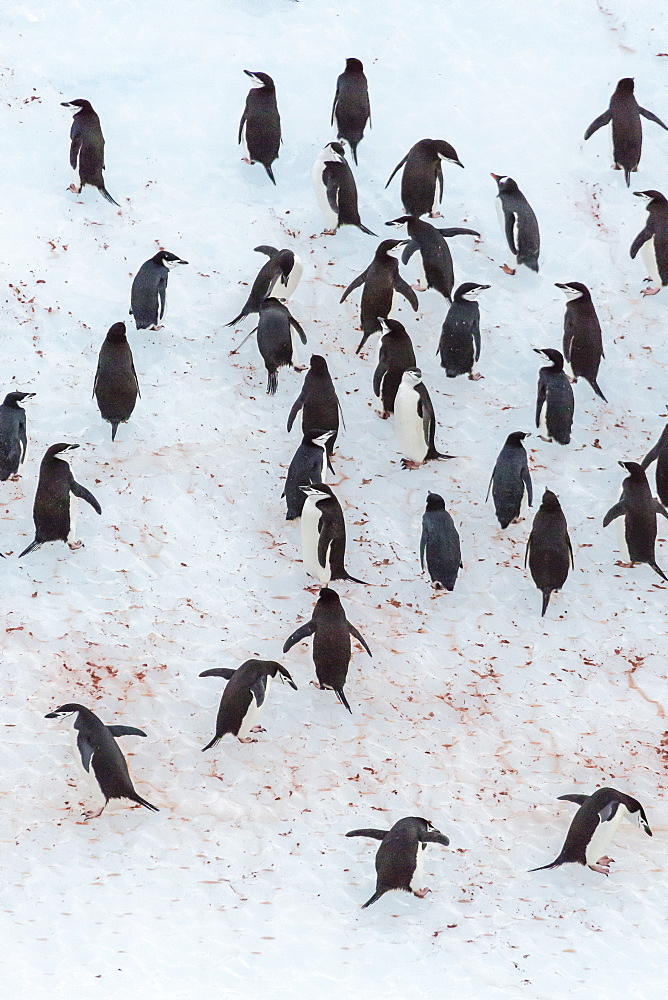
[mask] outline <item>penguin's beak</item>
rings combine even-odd
[[[495,173],[490,173],[490,175],[494,180],[498,182],[500,179],[500,175],[496,175]]]
[[[621,467],[628,471],[627,467],[627,463],[623,461],[619,461],[618,464]]]

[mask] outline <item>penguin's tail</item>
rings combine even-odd
[[[591,387],[597,396],[599,396],[604,402],[608,402],[606,398],[599,387],[596,378],[588,380]]]
[[[548,607],[550,600],[552,591],[548,589],[543,591],[543,601],[542,606],[541,617],[544,617]]]
[[[36,539],[28,545],[29,546],[20,553],[19,558],[21,558],[29,553],[33,550],[43,544]]]
[[[111,428],[112,434],[111,436],[112,442],[115,441],[116,434],[119,424],[118,420],[117,422],[112,422],[111,424]]]
[[[132,800],[141,805],[152,811],[157,812],[160,810],[156,807],[140,796],[139,795],[135,795]]]
[[[377,889],[371,897],[363,904],[361,908],[367,908],[378,900],[388,890],[384,889]]]
[[[357,226],[361,231],[369,235],[376,237],[377,235],[370,230],[361,223],[360,222]]]
[[[216,746],[220,741],[222,737],[217,735],[204,747],[203,747],[201,752],[204,752]]]
[[[101,195],[110,203],[120,208],[121,207],[113,198],[109,193],[104,185],[103,185],[98,188]]]
[[[631,170],[627,168],[624,168],[624,172],[625,180],[627,188],[630,187],[630,176]]]
[[[458,456],[452,456],[448,454],[439,453],[435,448],[430,448],[427,453],[424,460],[425,462],[431,460],[447,460],[456,458]]]
[[[549,864],[533,869],[529,870],[529,873],[542,870],[553,869],[560,866],[564,863],[564,860],[561,855],[560,855],[555,861]]]
[[[276,185],[275,177],[274,176],[271,165],[268,165],[264,164],[266,172],[274,185]]]
[[[278,384],[278,374],[276,370],[272,371],[268,371],[267,380],[267,394],[273,395],[276,393]]]
[[[352,711],[348,702],[345,696],[343,689],[335,689],[335,692],[339,700],[352,716]]]
[[[668,578],[665,574],[656,563],[657,562],[653,561],[648,563],[654,571],[665,581],[668,582]]]
[[[244,310],[231,321],[224,325],[227,327],[231,327],[235,325],[243,319],[249,314]]]
[[[331,579],[338,579],[351,582],[355,582],[366,586],[372,585],[366,581],[350,576],[344,568],[343,575]]]
[[[348,141],[353,158],[354,162],[356,166],[358,165],[357,152],[357,147],[359,140],[349,140]]]

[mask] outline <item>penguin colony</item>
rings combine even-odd
[[[418,312],[418,297],[399,271],[398,252],[404,265],[417,253],[427,288],[437,291],[448,304],[437,349],[446,378],[482,378],[473,370],[481,355],[479,294],[491,286],[464,281],[457,288],[447,238],[481,234],[465,227],[437,228],[420,217],[437,217],[444,190],[443,163],[464,167],[451,143],[440,138],[417,141],[391,173],[386,187],[403,167],[400,198],[405,214],[385,224],[406,230],[407,239],[381,239],[367,268],[346,287],[341,302],[362,286],[360,353],[377,334],[377,361],[372,383],[384,419],[395,418],[403,469],[419,471],[425,462],[456,458],[436,450],[437,415],[417,362],[409,332],[391,314],[398,293]],[[301,519],[303,568],[321,586],[310,619],[286,637],[282,652],[311,637],[317,686],[334,692],[344,709],[353,713],[346,691],[354,638],[370,657],[374,654],[330,584],[336,581],[373,585],[348,574],[345,513],[327,478],[334,473],[341,409],[326,358],[314,353],[300,392],[287,417],[288,432],[301,414],[302,440],[291,463],[284,486],[288,520]],[[608,402],[597,381],[604,352],[600,324],[587,285],[577,280],[557,284],[567,295],[562,352],[552,347],[533,349],[551,364],[539,370],[535,424],[543,441],[569,446],[575,411],[574,381],[583,378],[603,404]],[[361,221],[355,176],[346,155],[346,143],[356,167],[370,112],[368,88],[361,61],[350,57],[337,82],[332,114],[337,134],[316,160],[311,178],[329,236],[346,224],[373,238],[374,234]],[[228,327],[256,316],[257,345],[267,372],[267,393],[276,394],[280,367],[296,366],[296,334],[304,345],[308,335],[286,305],[302,275],[302,263],[292,250],[259,245],[254,249],[268,257],[252,283],[246,303]],[[668,518],[668,427],[642,462],[619,461],[626,472],[620,499],[602,518],[602,528],[622,516],[630,565],[646,563],[664,580],[668,579],[656,561],[657,515]],[[126,799],[154,812],[158,809],[137,792],[116,739],[147,734],[130,726],[105,724],[88,708],[72,701],[50,711],[45,718],[70,721],[76,755],[99,800],[99,809],[86,811],[86,819],[98,818],[110,800]],[[559,797],[579,805],[558,858],[544,869],[575,862],[608,876],[612,860],[606,852],[623,817],[652,836],[642,805],[626,792],[601,787],[591,794],[572,793]],[[96,497],[75,479],[69,464],[78,443],[59,442],[50,446],[42,459],[33,510],[35,538],[20,554],[21,558],[50,541],[63,541],[76,550],[76,499],[84,499],[99,515],[103,511]],[[273,680],[298,690],[289,670],[279,662],[250,659],[235,668],[212,668],[199,675],[226,680],[212,737],[202,751],[212,751],[227,734],[252,744]],[[421,859],[428,843],[449,846],[449,839],[424,818],[409,815],[387,829],[361,828],[345,835],[381,841],[376,857],[376,888],[365,908],[393,889],[424,897],[429,890],[420,886]],[[566,514],[557,495],[546,488],[526,541],[526,563],[542,598],[542,616],[547,612],[553,594],[565,585],[574,560]],[[102,417],[111,424],[111,441],[133,414],[141,391],[124,322],[112,324],[101,347],[92,389]],[[466,564],[460,536],[443,496],[429,491],[415,554],[436,592],[452,592]],[[265,72],[245,71],[253,82],[237,133],[249,164],[260,163],[273,184],[282,137],[275,83]],[[525,441],[529,431],[509,432],[492,472],[489,489],[501,530],[511,530],[534,499]],[[621,80],[607,110],[588,127],[585,138],[611,122],[616,169],[623,169],[627,187],[641,157],[641,115],[665,129],[664,122],[635,102],[632,80]],[[493,173],[505,238],[517,264],[539,272],[540,240],[538,218],[515,179]],[[88,184],[118,208],[104,184],[104,142],[99,117],[86,99],[62,102],[74,111],[69,162],[78,175],[75,194]],[[130,312],[138,331],[160,331],[165,315],[169,270],[188,263],[164,248],[140,266],[130,288]],[[630,248],[631,259],[645,246],[657,287],[644,290],[655,295],[668,281],[668,202],[659,191],[633,192],[646,200],[649,220]],[[0,481],[17,478],[30,440],[23,406],[35,393],[9,392],[0,408]],[[653,497],[645,471],[655,460],[659,500]]]

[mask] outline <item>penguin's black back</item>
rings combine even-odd
[[[263,164],[267,169],[278,158],[281,136],[281,127],[276,98],[275,89],[259,88],[254,87],[249,91],[246,101],[245,139],[250,159]]]
[[[160,298],[160,293],[165,293],[169,271],[167,267],[161,262],[151,258],[142,265],[134,278],[131,290],[131,313],[134,317],[137,329],[146,329],[157,324],[162,312]]]
[[[630,476],[625,479],[622,486],[622,500],[626,506],[625,525],[625,536],[630,560],[637,563],[655,563],[655,546],[657,534],[656,507],[645,473],[641,470],[634,476]]]
[[[556,496],[550,491],[546,490],[540,507],[534,518],[528,546],[528,560],[530,572],[536,586],[543,594],[543,616],[547,608],[551,593],[562,588],[567,578],[572,557],[566,519]]]
[[[11,476],[17,473],[22,460],[23,449],[22,444],[26,431],[26,418],[24,409],[16,404],[8,404],[6,399],[0,407],[0,481],[5,481]]]
[[[319,484],[323,482],[323,456],[326,463],[326,450],[315,444],[311,439],[314,434],[306,434],[292,459],[288,470],[284,494],[287,505],[286,520],[294,520],[301,516],[306,497],[301,487],[306,485]],[[316,436],[320,431],[315,431]]]
[[[279,367],[292,365],[292,344],[290,322],[290,314],[287,308],[275,298],[269,298],[264,300],[259,310],[259,318],[257,330],[257,343],[268,373],[268,383],[267,392],[271,394],[275,393],[278,384],[277,371]]]
[[[492,475],[492,493],[496,515],[503,530],[515,519],[519,517],[526,484],[524,476],[530,481],[527,454],[521,440],[512,433],[507,440],[498,456]]]
[[[70,134],[72,141],[82,139],[78,155],[78,170],[81,183],[91,185],[100,188],[104,187],[103,171],[104,167],[104,140],[98,114],[91,108],[77,112],[73,118]]]
[[[345,70],[337,79],[336,93],[333,113],[337,124],[337,136],[344,139],[350,144],[354,159],[357,164],[357,147],[363,136],[365,127],[370,115],[370,107],[367,80],[360,60],[349,59]]]
[[[431,213],[435,203],[437,179],[442,178],[441,164],[431,140],[421,140],[412,147],[407,157],[402,176],[401,187],[401,197],[406,214],[418,216]]]
[[[566,373],[548,367],[540,368],[539,387],[543,384],[546,394],[544,406],[545,422],[549,436],[561,444],[565,445],[570,443],[574,409],[574,394]]]
[[[416,367],[416,358],[411,338],[401,323],[394,320],[387,320],[389,329],[382,334],[379,347],[378,363],[374,373],[373,384],[374,393],[381,398],[385,415],[393,413],[396,396],[404,372]]]
[[[627,81],[621,80],[610,102],[610,110],[612,114],[612,130],[613,152],[616,165],[622,168],[627,176],[638,166],[640,160],[642,147],[642,126],[638,106],[633,90],[632,81],[631,88],[623,86]]]
[[[386,254],[379,259],[375,259],[368,268],[361,299],[360,311],[362,329],[365,334],[371,334],[381,329],[379,318],[387,319],[392,308],[394,293],[394,281],[399,269],[397,260]]]
[[[318,354],[311,357],[311,366],[305,376],[300,395],[293,405],[288,420],[288,431],[290,431],[295,418],[300,408],[302,409],[302,434],[317,430],[335,430],[334,435],[329,440],[327,446],[328,454],[332,455],[339,428],[339,403],[335,387],[325,359]]]
[[[647,469],[652,462],[656,460],[656,483],[657,491],[660,501],[664,506],[668,505],[668,425],[666,425],[657,443],[650,451],[641,464],[643,469]]]
[[[441,364],[449,378],[470,373],[479,355],[479,304],[462,299],[451,304],[443,324],[439,345]]]
[[[448,591],[453,591],[461,564],[461,553],[460,538],[451,515],[445,508],[442,498],[436,494],[429,493],[427,507],[422,519],[422,533],[420,545],[421,562],[425,564],[433,584]]]
[[[569,361],[574,377],[583,377],[597,391],[597,376],[603,352],[601,329],[594,305],[589,296],[581,297],[567,302],[564,324],[564,357]]]
[[[41,463],[38,484],[33,507],[33,515],[35,526],[35,538],[38,543],[58,540],[67,541],[70,529],[70,485],[72,476],[69,464],[65,461],[54,456],[45,455]]]
[[[94,391],[101,415],[104,419],[112,424],[112,440],[115,438],[117,424],[128,421],[135,407],[138,391],[138,386],[131,349],[125,335],[125,324],[119,323],[112,327],[101,347],[95,381]]]
[[[313,641],[313,659],[319,684],[340,692],[345,686],[351,654],[351,639],[345,612],[337,595],[329,588],[323,588],[314,610],[312,619],[315,626]]]

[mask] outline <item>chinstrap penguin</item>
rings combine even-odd
[[[287,427],[288,434],[300,410],[302,414],[302,434],[313,431],[332,430],[334,433],[327,443],[327,454],[332,456],[339,428],[340,404],[325,358],[319,355],[312,355],[309,369],[305,376],[302,388],[289,413]]]
[[[631,566],[636,563],[646,563],[664,580],[668,582],[668,578],[656,563],[655,548],[657,532],[657,513],[668,519],[668,512],[659,501],[653,497],[643,467],[637,463],[620,461],[619,465],[630,474],[623,480],[621,498],[606,514],[603,521],[604,528],[617,518],[624,515],[624,529],[623,540]]]
[[[418,308],[418,301],[415,292],[400,275],[398,262],[390,252],[406,242],[399,240],[384,240],[378,245],[373,260],[363,273],[356,277],[346,289],[341,297],[340,302],[344,302],[348,295],[359,286],[364,286],[361,298],[361,323],[363,335],[355,353],[359,353],[370,336],[381,330],[380,319],[387,319],[393,307],[395,292],[399,293],[405,297],[415,312]]]
[[[327,452],[327,444],[335,432],[331,430],[327,431],[315,430],[306,433],[289,466],[284,490],[282,496],[286,498],[287,509],[286,520],[290,521],[300,518],[306,497],[301,486],[326,483],[328,470],[333,472]]]
[[[404,165],[401,184],[401,197],[405,212],[409,215],[419,216],[429,213],[432,218],[438,216],[437,208],[442,199],[443,187],[442,162],[446,161],[463,167],[454,148],[445,140],[423,139],[414,144],[406,155],[394,169],[385,186],[387,188],[398,170]]]
[[[61,102],[61,106],[75,110],[70,133],[70,166],[79,174],[79,188],[74,183],[69,188],[76,194],[80,194],[84,185],[90,185],[98,189],[101,195],[110,203],[120,207],[106,189],[103,177],[105,167],[104,152],[104,141],[99,118],[89,101],[80,99],[68,102]]]
[[[272,183],[276,184],[272,164],[278,158],[281,141],[281,125],[276,98],[275,86],[271,77],[265,73],[244,70],[245,74],[251,78],[254,84],[247,96],[244,111],[241,118],[238,135],[238,143],[244,145],[247,155],[244,161],[251,164],[258,162],[263,165]]]
[[[641,463],[641,469],[646,470],[655,461],[657,462],[656,471],[656,486],[659,499],[664,506],[668,506],[668,423],[662,432],[658,441],[650,450]]]
[[[326,587],[330,581],[343,580],[360,583],[365,582],[349,575],[345,565],[346,533],[344,515],[340,504],[330,487],[324,484],[301,487],[306,496],[301,518],[301,541],[304,570]]]
[[[552,366],[540,368],[536,404],[535,423],[541,439],[547,442],[555,441],[562,445],[570,444],[575,404],[573,390],[568,378],[563,369],[563,355],[558,351],[550,348],[538,349],[533,350],[550,362]]]
[[[588,127],[584,136],[585,141],[602,127],[612,122],[612,134],[614,169],[623,170],[627,187],[630,187],[630,173],[637,170],[641,155],[642,143],[642,132],[641,115],[668,130],[667,126],[655,115],[638,104],[634,94],[634,78],[624,78],[619,81],[610,101],[608,109],[596,118]]]
[[[222,694],[217,715],[215,737],[203,748],[202,752],[216,746],[223,737],[229,733],[235,736],[243,743],[256,742],[251,734],[262,731],[258,721],[273,679],[277,678],[288,683],[295,691],[297,688],[289,672],[278,662],[249,659],[236,669],[222,668],[214,668],[206,670],[199,674],[200,677],[216,676],[226,678],[228,682]]]
[[[527,563],[534,583],[543,595],[541,618],[545,615],[553,592],[561,590],[573,565],[573,553],[566,520],[557,496],[551,491],[546,489],[539,508],[534,519],[525,554],[525,568]]]
[[[439,453],[435,446],[435,435],[436,421],[433,407],[429,393],[422,380],[422,375],[420,369],[412,368],[404,372],[395,397],[394,411],[402,456],[401,464],[403,469],[416,469],[425,462],[436,459],[448,459],[454,456]]]
[[[109,330],[100,350],[93,390],[102,418],[111,424],[113,442],[119,425],[128,421],[134,409],[139,391],[139,387],[130,346],[127,340],[125,323],[120,322],[114,324]]]
[[[340,142],[330,142],[324,149],[315,162],[312,169],[312,181],[315,194],[325,222],[325,235],[334,235],[340,226],[351,225],[372,236],[377,235],[362,224],[359,213],[357,188],[352,171],[345,157],[345,151]]]
[[[533,505],[533,491],[526,451],[522,441],[531,434],[519,431],[509,434],[503,447],[497,458],[490,481],[486,498],[487,502],[491,488],[497,518],[502,529],[507,528],[509,524],[520,520],[523,502],[525,498],[529,507]]]
[[[272,297],[283,303],[288,300],[294,291],[303,273],[303,266],[300,258],[290,249],[277,250],[273,247],[262,245],[253,250],[265,254],[270,258],[260,269],[253,282],[247,299],[241,311],[233,320],[226,324],[230,328],[251,314],[258,313],[266,298]]]
[[[137,329],[158,330],[162,328],[159,324],[165,315],[166,303],[166,293],[169,271],[180,265],[189,263],[169,251],[161,250],[140,267],[132,283],[130,313],[134,318]]]
[[[492,173],[491,176],[496,180],[498,187],[497,199],[500,205],[506,239],[509,247],[516,259],[518,265],[523,264],[535,272],[539,270],[538,260],[540,249],[540,238],[537,220],[533,210],[513,178]],[[504,265],[506,273],[515,274],[514,270]]]
[[[605,402],[607,401],[597,382],[597,376],[601,360],[604,356],[600,324],[588,288],[579,281],[564,283],[555,283],[556,287],[561,288],[567,297],[567,301],[564,322],[563,352],[565,359],[570,365],[575,382],[580,376],[587,381],[595,393]]]
[[[420,543],[420,559],[422,570],[427,569],[433,589],[453,591],[459,570],[463,568],[459,535],[451,516],[445,508],[445,503],[441,495],[429,492],[427,499],[426,508],[422,518],[422,531]]]
[[[296,348],[295,333],[305,345],[307,341],[305,333],[300,325],[291,314],[286,306],[274,298],[267,298],[260,304],[258,324],[256,330],[258,348],[263,359],[267,373],[267,393],[271,395],[275,394],[278,386],[278,368],[285,366],[296,366]]]
[[[474,374],[475,363],[479,360],[481,347],[480,328],[480,313],[477,299],[482,291],[491,286],[466,281],[458,287],[443,324],[437,353],[448,378],[453,378],[467,373],[470,380],[477,380],[483,377],[478,373]]]
[[[479,233],[470,229],[458,227],[452,228],[437,228],[418,217],[409,215],[400,217],[385,224],[389,226],[398,227],[406,226],[409,239],[402,253],[402,264],[407,264],[413,254],[418,252],[422,274],[424,281],[420,280],[416,288],[421,291],[431,288],[438,292],[450,302],[454,283],[454,271],[452,258],[446,238],[461,235],[471,235],[479,237]]]
[[[18,392],[11,392],[6,395],[4,401],[0,407],[0,481],[7,481],[10,477],[18,479],[18,469],[25,459],[27,447],[26,413],[19,403],[28,401],[34,397],[36,393]]]
[[[381,417],[386,420],[394,411],[394,405],[398,389],[405,371],[416,367],[416,359],[411,339],[401,322],[391,319],[380,319],[382,330],[378,346],[378,359],[373,378],[373,390],[375,395],[381,399],[382,404]]]
[[[363,63],[358,58],[347,58],[344,72],[338,76],[331,118],[331,125],[336,119],[337,137],[345,140],[349,143],[355,164],[357,165],[357,146],[362,139],[367,120],[371,128],[370,117],[370,106],[367,80],[363,70]]]
[[[630,249],[630,255],[633,260],[640,249],[650,277],[658,287],[644,289],[641,294],[645,296],[656,294],[668,284],[668,201],[663,194],[655,190],[633,192],[636,197],[643,198],[647,203],[646,207],[649,217],[644,228],[635,238]]]

